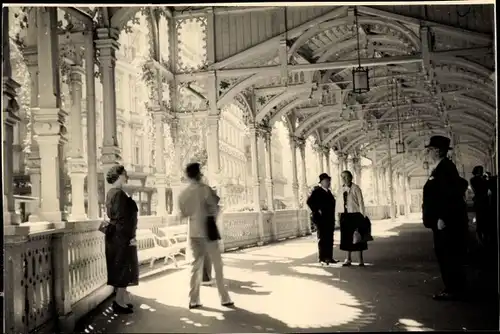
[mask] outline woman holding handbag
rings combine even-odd
[[[367,242],[363,235],[365,230],[365,207],[362,192],[359,186],[352,182],[353,178],[352,173],[346,170],[342,172],[343,185],[339,191],[337,197],[336,206],[336,210],[340,224],[341,238],[340,245],[340,249],[347,252],[347,256],[342,266],[352,266],[352,252],[359,252],[359,266],[364,266],[363,251],[368,250]]]
[[[133,308],[127,288],[129,286],[138,285],[139,271],[136,236],[138,208],[134,200],[127,195],[122,187],[128,182],[128,175],[123,165],[114,165],[108,172],[106,176],[106,181],[113,186],[108,192],[106,196],[106,210],[109,222],[102,225],[100,230],[105,233],[105,249],[108,279],[107,284],[113,286],[116,292],[116,296],[113,306],[114,311],[118,313],[133,313]]]

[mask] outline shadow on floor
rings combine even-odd
[[[78,332],[97,333],[107,333],[210,332],[215,333],[362,331],[498,330],[498,303],[482,300],[473,302],[435,302],[430,296],[441,288],[441,282],[433,254],[431,233],[418,224],[407,224],[380,232],[365,254],[366,267],[343,267],[339,264],[326,267],[320,266],[317,262],[315,238],[311,237],[287,241],[283,243],[226,254],[226,274],[228,287],[239,309],[231,310],[219,306],[215,287],[203,287],[202,299],[210,308],[192,311],[187,309],[187,272],[172,272],[164,276],[141,282],[143,292],[134,298],[138,308],[136,314],[124,316],[115,316],[105,312],[109,301],[97,311],[79,322]],[[343,255],[335,248],[335,256],[340,259]],[[471,282],[475,286],[481,286],[481,282]],[[93,329],[86,331],[89,323]]]
[[[287,327],[282,323],[263,314],[255,314],[239,308],[215,308],[205,307],[195,310],[188,310],[187,308],[170,306],[159,303],[153,299],[134,296],[136,308],[134,313],[129,315],[118,315],[114,313],[109,305],[109,301],[102,305],[98,311],[89,316],[93,321],[81,322],[74,332],[81,333],[158,333],[173,332],[177,333],[186,332],[221,333],[226,330],[225,323],[238,324],[244,331],[251,332],[274,332]]]

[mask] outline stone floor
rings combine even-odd
[[[498,330],[498,303],[495,295],[491,301],[451,302],[436,302],[431,299],[431,294],[442,287],[433,254],[431,235],[420,223],[400,220],[393,222],[385,221],[372,224],[375,238],[365,256],[366,267],[343,268],[339,265],[321,267],[316,262],[316,246],[314,237],[308,237],[271,245],[224,254],[227,283],[237,309],[227,309],[220,305],[215,287],[202,287],[202,301],[205,308],[191,311],[187,309],[188,273],[186,269],[172,270],[143,280],[139,286],[130,290],[134,297],[136,312],[131,315],[114,315],[109,307],[110,302],[105,303],[80,323],[76,331],[88,333],[144,333],[187,332],[192,333],[309,332],[356,331],[425,331],[448,330]],[[339,259],[343,256],[336,248],[335,253]]]

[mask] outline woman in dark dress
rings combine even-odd
[[[107,172],[106,181],[113,186],[108,192],[106,198],[106,211],[110,224],[106,232],[105,241],[105,248],[108,280],[107,284],[113,286],[116,292],[116,296],[113,306],[114,311],[118,313],[132,313],[133,306],[131,302],[127,287],[138,284],[139,272],[136,239],[137,220],[138,208],[134,200],[127,195],[122,188],[128,181],[128,177],[125,168],[121,165],[115,165]]]
[[[356,231],[363,236],[368,233],[366,224],[365,207],[362,192],[359,186],[352,182],[353,178],[352,173],[346,170],[342,172],[342,178],[343,184],[337,196],[337,202],[336,210],[339,217],[341,234],[340,249],[346,251],[347,255],[345,260],[343,266],[347,267],[352,265],[352,252],[359,252],[359,266],[364,266],[363,251],[367,250],[368,246],[366,241],[361,241],[354,244],[354,235]]]

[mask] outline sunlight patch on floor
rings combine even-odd
[[[362,315],[359,301],[348,293],[338,288],[317,281],[289,276],[275,276],[265,273],[231,267],[225,267],[225,274],[228,279],[244,283],[237,291],[247,291],[238,293],[231,291],[231,296],[237,307],[258,314],[265,314],[280,321],[293,328],[314,328],[340,326],[354,321]],[[148,283],[130,288],[130,292],[135,295],[146,298],[150,298],[161,304],[177,307],[187,307],[189,282],[186,275],[175,274],[168,277],[149,281]],[[224,320],[224,313],[232,310],[221,306],[216,287],[201,287],[201,302],[204,306],[209,307],[211,311],[200,309],[190,311],[217,320]],[[311,271],[317,274],[332,275],[323,269],[303,266],[293,267],[297,271]],[[256,294],[263,291],[270,294]],[[314,305],[314,311],[310,308]]]
[[[401,327],[406,331],[412,331],[410,332],[417,331],[433,331],[435,330],[427,327],[426,327],[418,321],[411,319],[401,318],[403,319],[399,319],[396,325],[400,325],[398,326]]]

